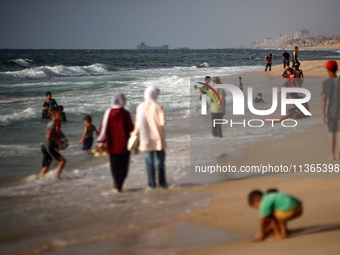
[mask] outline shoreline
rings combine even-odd
[[[327,60],[313,60],[303,61],[304,60],[300,61],[300,68],[303,72],[305,78],[328,78],[328,74],[326,69],[325,67]],[[281,78],[283,68],[282,64],[278,64],[280,65],[276,65],[272,66],[272,71],[265,74],[267,77],[276,78]],[[264,72],[265,64],[263,68],[264,69],[253,71],[254,72]],[[335,60],[338,64],[340,67],[340,60]]]

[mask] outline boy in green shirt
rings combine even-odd
[[[50,92],[46,92],[46,100],[45,102],[49,104],[49,113],[53,108],[58,107],[58,105],[55,99],[52,98],[52,93]]]
[[[286,237],[288,232],[287,229],[287,222],[293,219],[301,216],[303,211],[301,201],[287,194],[279,192],[270,193],[263,195],[262,191],[256,190],[250,193],[248,197],[250,206],[259,209],[260,217],[260,233],[256,234],[255,239],[264,240],[273,230],[274,236],[271,240],[280,240]]]

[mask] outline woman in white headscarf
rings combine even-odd
[[[165,188],[167,187],[165,172],[165,149],[166,147],[164,125],[165,127],[165,114],[162,106],[156,102],[156,100],[159,94],[159,89],[153,86],[149,86],[145,91],[144,96],[145,101],[137,107],[136,116],[135,128],[131,134],[136,136],[139,132],[139,150],[144,152],[148,177],[148,183],[149,187],[154,188],[156,187],[155,174],[154,157],[156,154],[156,161],[158,173],[159,186]]]
[[[130,115],[128,111],[124,109],[127,99],[124,93],[118,93],[112,98],[111,108],[107,109],[102,120],[100,131],[97,140],[101,145],[105,144],[106,151],[109,155],[111,167],[111,170],[114,182],[114,192],[121,192],[123,187],[124,182],[128,172],[130,152],[127,149],[127,145],[130,133],[133,129],[133,124]]]

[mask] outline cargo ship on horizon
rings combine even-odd
[[[150,46],[146,45],[143,41],[138,45],[137,44],[137,49],[164,49],[164,50],[168,49],[169,45],[157,46]]]

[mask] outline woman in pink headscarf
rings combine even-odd
[[[135,135],[139,134],[139,150],[144,152],[148,177],[148,185],[152,188],[156,188],[155,173],[154,157],[156,154],[156,162],[158,173],[159,186],[165,188],[167,187],[165,172],[165,149],[166,147],[164,127],[166,122],[165,119],[165,114],[162,106],[156,102],[156,100],[159,94],[159,89],[153,86],[149,86],[145,91],[144,96],[145,101],[136,108],[136,117],[135,128],[131,134],[131,135]]]
[[[106,151],[109,155],[110,158],[111,170],[114,181],[114,192],[121,192],[123,187],[124,182],[128,172],[130,152],[127,149],[127,145],[130,133],[133,129],[133,124],[130,115],[128,111],[124,109],[127,99],[124,93],[118,93],[113,97],[112,101],[111,108],[107,109],[102,120],[100,132],[98,136],[97,141],[103,145],[105,142]]]

